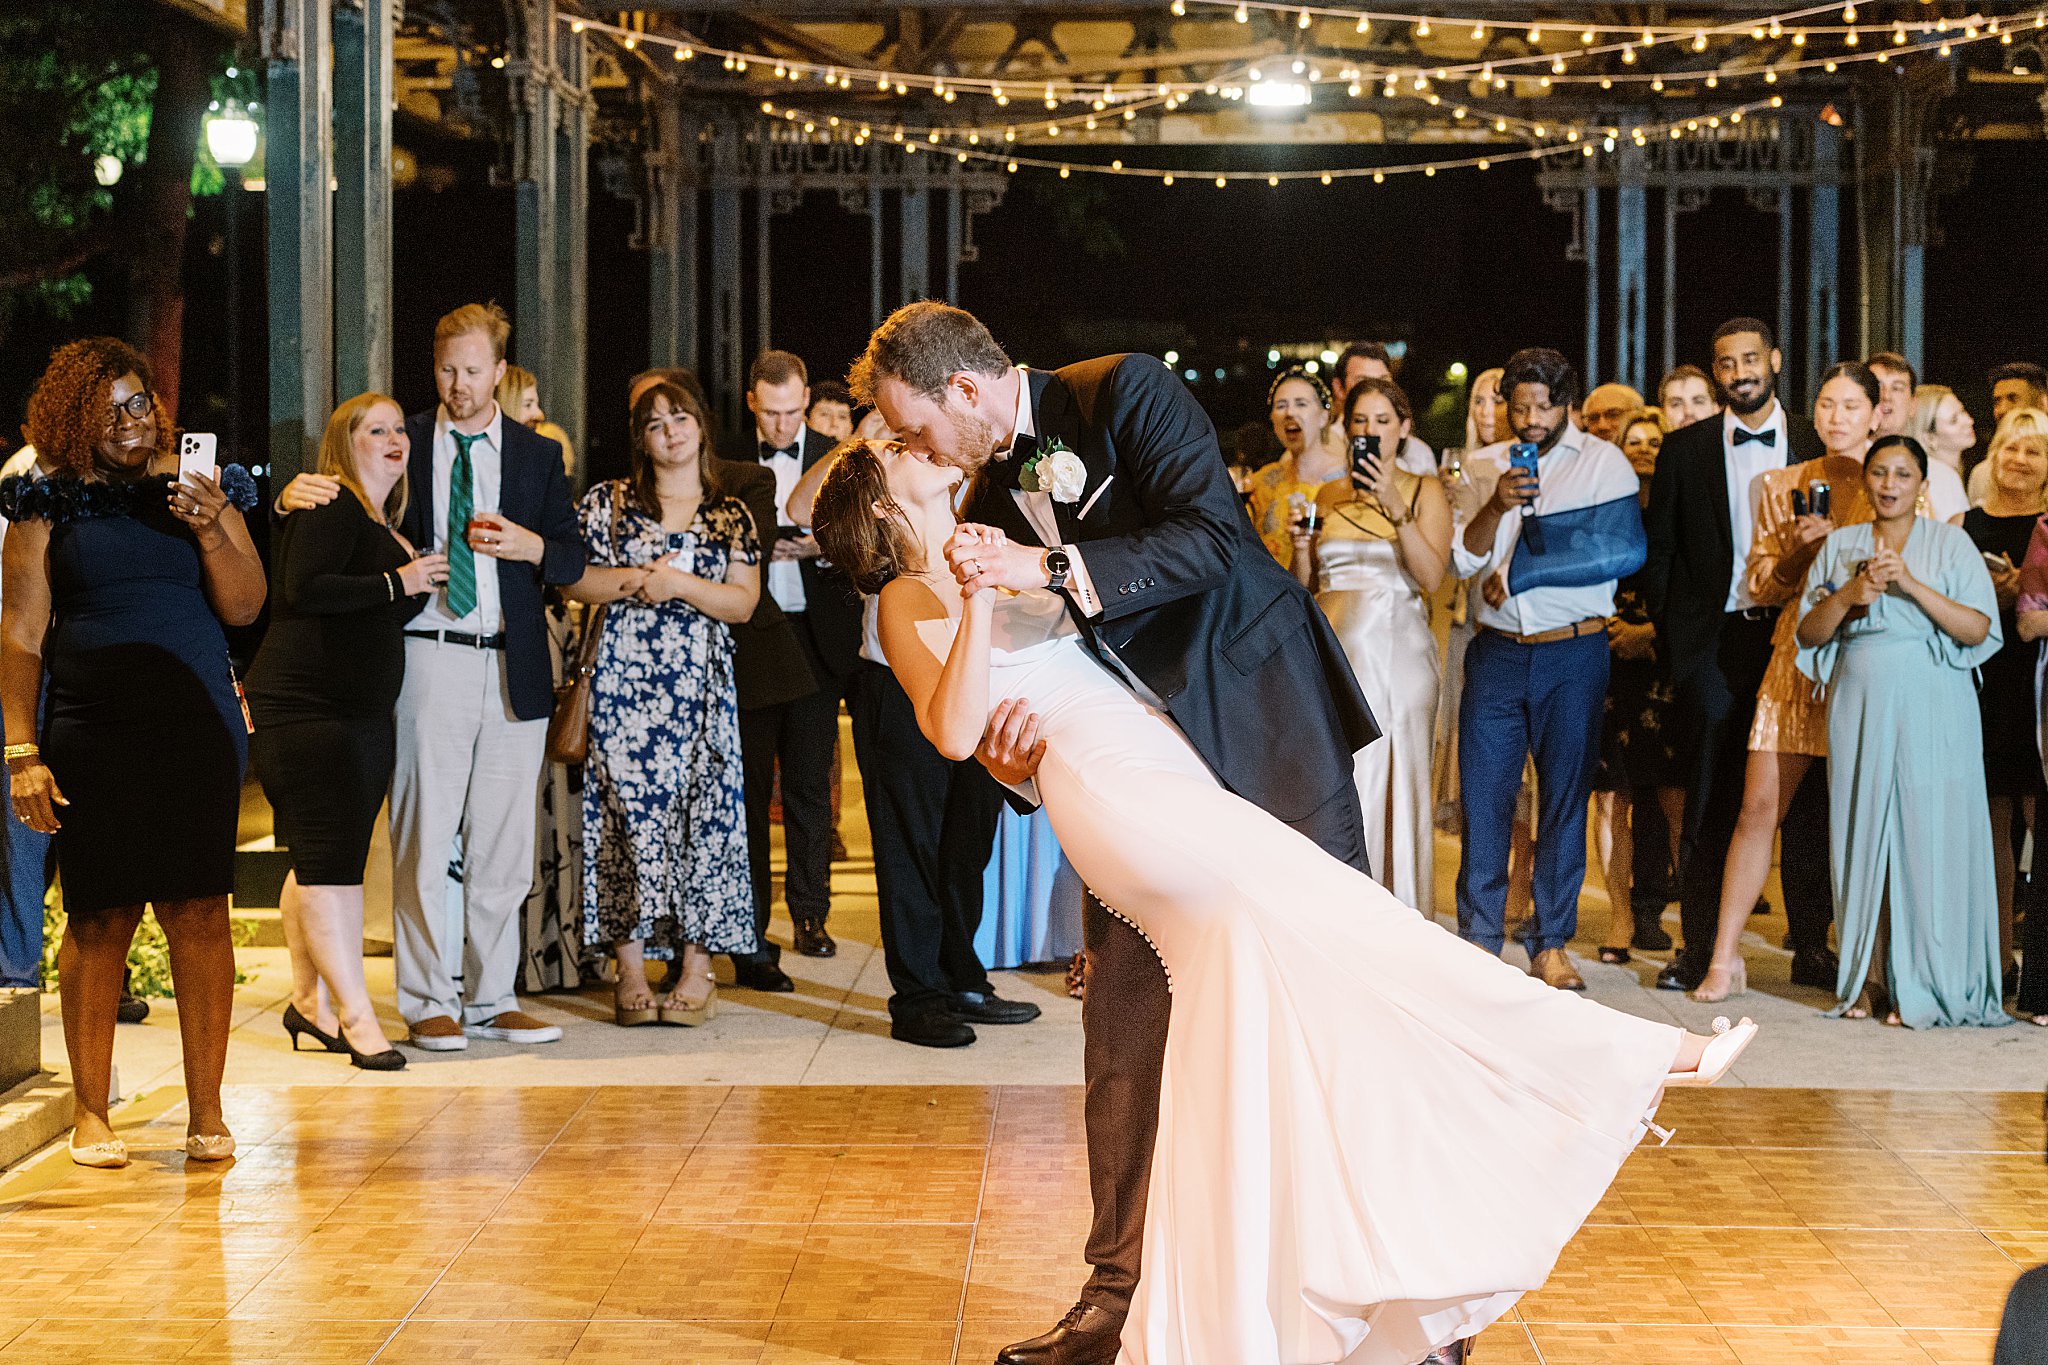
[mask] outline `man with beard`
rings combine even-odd
[[[1677,690],[1681,735],[1692,748],[1680,757],[1690,770],[1681,857],[1682,949],[1657,979],[1658,988],[1690,990],[1698,984],[1711,957],[1726,856],[1741,808],[1748,741],[1758,689],[1771,656],[1778,607],[1760,605],[1745,587],[1745,565],[1753,532],[1752,483],[1762,473],[1821,453],[1810,422],[1786,411],[1774,395],[1782,360],[1768,325],[1752,317],[1722,323],[1713,336],[1713,370],[1724,413],[1671,433],[1660,454],[1647,514],[1649,551],[1643,577],[1669,675]],[[1794,983],[1833,989],[1837,965],[1827,942],[1833,899],[1827,875],[1825,781],[1810,775],[1783,824],[1785,846],[1798,854],[1783,861]]]
[[[1533,529],[1543,517],[1612,508],[1633,556],[1624,573],[1641,560],[1642,532],[1636,501],[1637,476],[1618,447],[1573,425],[1568,415],[1577,395],[1577,377],[1564,357],[1554,350],[1530,347],[1511,356],[1499,383],[1514,441],[1537,447],[1536,473],[1509,463],[1510,444],[1487,447],[1473,463],[1503,469],[1488,498],[1452,545],[1456,575],[1480,582],[1471,609],[1477,632],[1468,649],[1459,719],[1459,780],[1464,826],[1456,895],[1460,935],[1497,956],[1503,948],[1511,825],[1525,765],[1533,758],[1539,804],[1533,871],[1534,927],[1527,934],[1531,974],[1560,989],[1585,989],[1564,948],[1576,931],[1577,903],[1585,872],[1587,805],[1598,759],[1609,664],[1606,623],[1614,613],[1618,574],[1575,572],[1523,587],[1518,561],[1563,559]]]

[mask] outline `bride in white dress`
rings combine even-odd
[[[1750,1021],[1711,1040],[1560,992],[1460,940],[1219,783],[1168,718],[1143,702],[1089,652],[1058,593],[978,594],[964,601],[942,553],[952,536],[1000,538],[998,530],[955,525],[951,498],[962,473],[887,444],[849,445],[821,489],[813,518],[823,551],[867,591],[880,586],[881,643],[930,740],[951,759],[973,755],[995,705],[1016,697],[1036,712],[1044,747],[1035,782],[1065,852],[1099,900],[1146,935],[1166,966],[1173,998],[1139,1281],[1118,1359],[1135,1365],[1405,1365],[1480,1331],[1541,1282],[1640,1138],[1666,1084],[1711,1084],[1755,1034]]]

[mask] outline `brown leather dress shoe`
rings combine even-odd
[[[1540,951],[1531,963],[1530,974],[1538,977],[1550,986],[1560,989],[1582,991],[1586,989],[1584,982],[1572,966],[1568,955],[1564,949],[1559,948]]]
[[[1006,1347],[997,1356],[995,1365],[1115,1365],[1124,1317],[1098,1305],[1082,1302],[1075,1305],[1052,1330],[1038,1337]]]
[[[823,920],[806,920],[795,920],[793,928],[793,945],[796,952],[804,956],[816,958],[827,958],[836,955],[836,944],[826,931]]]

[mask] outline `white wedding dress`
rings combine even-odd
[[[999,598],[994,608],[990,704],[1022,696],[1039,715],[1048,748],[1036,780],[1063,849],[1098,898],[1146,935],[1165,964],[1173,996],[1139,1282],[1118,1357],[1129,1365],[1412,1365],[1434,1349],[1478,1332],[1541,1283],[1639,1139],[1680,1041],[1680,1030],[1617,1012],[1542,984],[1420,916],[1376,883],[1221,786],[1168,717],[1144,703],[1088,652],[1058,595],[1041,591]],[[943,659],[953,627],[928,621],[924,641]]]

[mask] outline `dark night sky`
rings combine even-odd
[[[1194,388],[1224,430],[1261,415],[1268,344],[1365,335],[1406,338],[1413,348],[1402,379],[1421,409],[1454,359],[1479,370],[1523,344],[1554,344],[1576,360],[1583,352],[1583,267],[1563,259],[1570,219],[1544,207],[1527,164],[1422,177],[1295,185],[1176,183],[1019,173],[999,209],[974,223],[981,259],[961,268],[961,298],[1021,360],[1047,367],[1116,349],[1182,350],[1189,364],[1238,370],[1243,378]],[[1947,245],[1929,254],[1927,378],[1952,383],[1976,406],[1986,435],[1983,371],[1999,359],[2048,357],[2043,317],[2026,259],[2048,214],[2048,149],[2037,143],[1983,148],[1965,189],[1940,204]],[[460,189],[400,191],[397,202],[396,393],[409,406],[431,402],[428,360],[432,320],[455,304],[477,298],[513,299],[511,191],[485,188],[479,163]],[[816,376],[839,375],[865,340],[869,315],[866,223],[820,193],[774,223],[774,343],[802,353]],[[628,248],[634,205],[597,193],[591,208],[590,454],[600,475],[622,457],[617,406],[647,351],[646,258]],[[1680,223],[1679,358],[1701,360],[1712,325],[1737,311],[1776,316],[1775,220],[1727,191]],[[187,427],[218,426],[224,409],[222,199],[199,204],[188,258]],[[71,336],[119,326],[119,299],[105,290],[82,316],[64,325],[21,319],[0,351],[0,427],[18,428],[22,400],[52,346]],[[243,414],[251,438],[265,429],[260,211],[251,195],[244,199]],[[1087,214],[1122,242],[1119,253],[1093,256],[1058,228],[1060,195],[1081,196]],[[1191,166],[1267,166],[1256,150],[1159,149]],[[1271,152],[1301,166],[1332,163],[1348,149],[1308,148]],[[1854,223],[1844,223],[1844,272],[1854,267]],[[1659,362],[1660,314],[1650,317],[1650,362]],[[1855,346],[1853,307],[1843,317],[1843,348]]]

